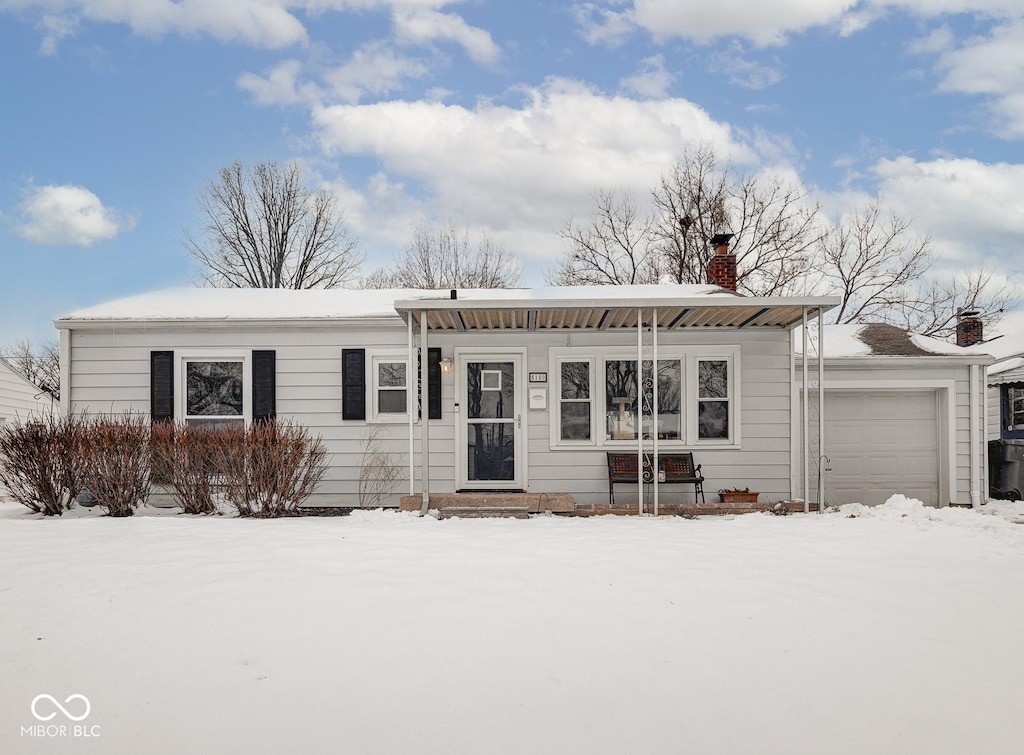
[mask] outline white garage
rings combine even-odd
[[[845,391],[826,391],[825,454],[830,460],[826,474],[826,503],[836,505],[857,502],[874,505],[882,503],[895,493],[902,493],[933,506],[940,505],[940,448],[938,391],[874,390],[865,391],[849,390]]]
[[[891,325],[826,325],[825,332],[823,444],[818,442],[817,349],[814,341],[808,366],[812,380],[808,385],[808,443],[804,453],[795,446],[803,441],[801,428],[794,427],[794,490],[802,490],[803,464],[807,458],[808,500],[818,501],[818,459],[824,471],[824,503],[831,506],[857,502],[876,506],[897,493],[921,500],[929,506],[978,505],[985,501],[985,367],[992,359],[944,341],[914,335]],[[799,402],[803,389],[802,358],[797,356],[793,399]]]

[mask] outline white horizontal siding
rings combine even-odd
[[[69,404],[73,413],[149,412],[149,362],[151,350],[194,351],[274,349],[277,356],[277,414],[294,419],[325,439],[331,467],[313,502],[321,505],[358,506],[358,482],[367,435],[374,426],[387,433],[381,444],[406,473],[408,466],[408,425],[341,421],[341,349],[346,348],[388,349],[403,355],[407,347],[406,328],[381,326],[371,329],[304,327],[300,324],[253,328],[225,327],[192,328],[150,323],[145,327],[73,331],[70,340]],[[739,345],[741,351],[740,390],[741,447],[737,448],[694,447],[695,462],[702,464],[708,492],[731,486],[758,488],[764,501],[790,498],[791,443],[789,333],[782,331],[705,330],[660,333],[659,343],[663,346]],[[548,411],[527,411],[524,430],[527,434],[528,489],[534,492],[570,492],[582,502],[601,502],[607,498],[607,471],[604,448],[551,449]],[[566,347],[570,333],[516,333],[488,334],[466,333],[430,333],[429,344],[451,357],[453,348],[527,347],[526,370],[548,372],[550,347]],[[431,421],[430,467],[432,492],[454,491],[456,478],[455,377],[442,378],[442,419]],[[573,347],[618,346],[627,354],[635,354],[636,332],[571,333]],[[692,487],[667,486],[661,492],[669,502],[677,495],[692,497]],[[420,426],[414,429],[415,475],[419,477]],[[408,491],[408,479],[401,479],[389,504]],[[554,398],[554,376],[549,376],[549,408]]]

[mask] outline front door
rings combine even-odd
[[[523,413],[523,356],[519,353],[460,354],[458,372],[461,389],[460,402],[460,487],[470,489],[518,490],[523,488],[523,442],[525,431],[522,425]]]

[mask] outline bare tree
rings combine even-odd
[[[817,208],[800,189],[766,173],[742,174],[729,165],[721,165],[712,149],[706,146],[686,152],[663,177],[652,193],[653,213],[648,219],[638,216],[635,202],[628,195],[606,190],[594,192],[595,210],[588,226],[569,222],[560,233],[569,248],[547,277],[549,282],[564,285],[666,282],[699,284],[707,282],[708,261],[714,252],[709,242],[716,233],[733,233],[731,248],[738,258],[738,290],[757,296],[787,292],[804,274],[821,233],[816,219]]]
[[[364,278],[362,284],[364,288],[414,288],[437,289],[460,288],[508,288],[522,285],[522,267],[517,257],[484,233],[471,242],[469,231],[450,222],[440,226],[419,225],[413,231],[412,238],[393,267],[381,269]]]
[[[829,290],[842,297],[842,304],[832,313],[836,323],[870,322],[886,322],[895,310],[916,296],[915,285],[933,264],[930,238],[912,233],[910,219],[892,212],[884,213],[878,203],[873,203],[844,218],[824,235],[819,244],[820,271]]]
[[[954,340],[959,312],[973,309],[987,326],[998,322],[1007,309],[1012,309],[1017,295],[1009,286],[997,284],[993,279],[993,271],[983,265],[950,278],[927,281],[883,316],[886,321],[920,334],[948,340]]]
[[[17,340],[11,345],[0,347],[0,357],[30,382],[49,394],[57,401],[60,397],[60,370],[59,343],[54,339],[36,346],[31,340]]]
[[[580,224],[570,218],[558,233],[568,246],[567,252],[545,276],[551,285],[600,285],[657,283],[659,278],[658,254],[651,219],[638,217],[635,198],[624,190],[598,189],[592,195],[595,207],[588,224]]]
[[[236,162],[221,169],[216,179],[209,182],[198,203],[203,224],[198,238],[187,234],[185,242],[190,252],[205,268],[205,281],[211,285],[241,288],[284,288],[293,289],[341,287],[356,280],[362,259],[356,250],[356,241],[350,234],[333,193],[326,190],[313,191],[305,187],[302,167],[296,161],[280,167],[276,162],[258,162],[251,168]]]

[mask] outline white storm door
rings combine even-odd
[[[524,466],[523,355],[519,353],[488,353],[484,354],[460,354],[457,367],[460,390],[460,429],[458,445],[460,489],[515,490],[524,488]]]

